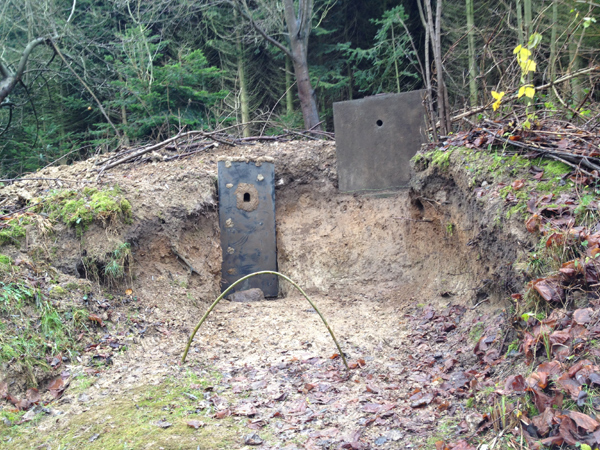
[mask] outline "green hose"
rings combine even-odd
[[[261,271],[259,272],[253,273],[243,277],[235,282],[224,291],[212,304],[193,331],[188,341],[180,364],[186,363],[185,362],[188,352],[195,335],[210,313],[215,307],[226,295],[233,288],[239,283],[256,275],[269,274],[276,275],[288,281],[303,295],[320,317],[330,334],[337,348],[347,370],[348,366],[345,356],[338,343],[332,330],[324,317],[304,291],[292,280],[288,277],[280,273],[273,271]]]

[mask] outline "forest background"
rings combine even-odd
[[[274,135],[293,129],[333,131],[333,103],[383,93],[425,89],[432,137],[448,134],[460,124],[460,118],[505,118],[514,113],[515,104],[526,113],[515,118],[519,126],[531,126],[539,117],[553,115],[582,122],[599,121],[598,60],[600,49],[600,25],[595,18],[600,4],[587,0],[443,0],[151,0],[4,0],[0,6],[0,177],[18,176],[58,160],[65,164],[94,154],[163,140],[182,131],[227,129],[228,133],[244,136]]]

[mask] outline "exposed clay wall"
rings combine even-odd
[[[478,205],[467,179],[458,171],[445,172],[433,167],[417,167],[412,189],[384,195],[351,195],[338,192],[334,143],[324,142],[291,142],[227,148],[186,160],[117,167],[103,180],[106,185],[118,184],[133,207],[133,224],[113,230],[94,225],[79,240],[73,232],[57,226],[53,250],[40,253],[63,272],[77,276],[77,266],[83,252],[99,254],[115,240],[131,243],[134,260],[132,286],[141,300],[165,304],[174,308],[192,303],[199,306],[212,300],[220,291],[221,250],[218,225],[216,179],[218,157],[258,158],[274,157],[276,172],[276,211],[279,270],[309,289],[322,291],[337,290],[354,297],[369,292],[382,298],[399,297],[426,299],[453,296],[453,301],[472,302],[492,294],[498,298],[518,280],[514,277],[511,265],[518,251],[519,227],[506,226],[501,231],[491,226],[495,205]],[[67,177],[91,180],[95,173],[92,160],[72,166],[49,169],[42,176]],[[28,189],[28,196],[39,195],[45,186],[23,183],[1,191],[15,195]],[[21,248],[21,252],[31,251],[32,243],[43,248],[45,244],[37,241],[32,229],[28,248]],[[282,293],[289,288],[282,282]]]

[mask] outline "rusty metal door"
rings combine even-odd
[[[218,162],[219,219],[223,260],[222,265],[222,291],[244,276],[254,272],[266,270],[277,271],[275,216],[274,164],[270,162],[252,162],[224,160]],[[232,292],[254,288],[260,288],[266,297],[278,297],[278,277],[274,275],[261,275],[246,280],[235,287]]]

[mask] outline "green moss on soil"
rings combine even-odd
[[[12,267],[12,259],[8,256],[1,254],[0,255],[0,273],[7,273],[11,271]]]
[[[26,232],[25,225],[29,224],[29,219],[21,218],[17,218],[8,221],[4,223],[4,228],[0,229],[0,245],[9,244],[20,245],[20,239],[26,237]]]
[[[45,298],[41,289],[30,287],[25,279],[21,282],[5,283],[0,282],[0,363],[10,362],[13,369],[26,373],[29,385],[35,387],[41,374],[50,371],[49,360],[58,355],[66,356],[73,360],[82,349],[84,343],[77,340],[77,336],[88,327],[88,312],[72,304],[57,305]],[[55,285],[50,292],[58,290],[63,289]]]
[[[26,424],[8,427],[0,420],[0,434],[5,439],[11,438],[11,448],[36,448],[41,447],[99,450],[114,450],[152,448],[179,449],[227,449],[244,447],[243,436],[252,432],[246,425],[247,419],[232,416],[221,419],[214,418],[214,408],[199,409],[198,402],[188,395],[200,397],[203,389],[215,381],[193,376],[184,376],[177,379],[171,378],[158,385],[139,386],[118,396],[101,399],[102,403],[71,417],[66,426],[51,426],[43,433],[39,433],[35,425]],[[84,392],[93,382],[88,376],[74,379],[74,388],[79,392]],[[187,426],[187,420],[198,420],[207,425],[197,429]],[[257,432],[267,444],[271,437],[264,429]],[[156,424],[161,420],[172,425],[164,429]],[[54,417],[43,417],[41,421],[56,421]]]
[[[105,190],[99,190],[95,188],[84,188],[81,193],[68,190],[56,192],[46,199],[37,211],[47,213],[52,220],[57,220],[77,230],[78,234],[82,234],[95,220],[107,224],[119,219],[124,223],[130,223],[132,218],[132,207],[129,201],[124,198],[120,189],[116,186]]]

